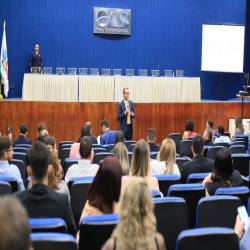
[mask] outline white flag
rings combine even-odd
[[[2,82],[4,86],[4,93],[7,98],[9,90],[9,85],[8,68],[8,64],[7,49],[6,36],[5,32],[5,28],[4,27],[3,34],[2,42],[1,53],[1,68]]]

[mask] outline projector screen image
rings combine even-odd
[[[202,41],[202,55],[201,70],[204,71],[242,73],[243,71],[244,49],[244,42],[245,26],[239,25],[221,25],[207,24],[203,24]]]

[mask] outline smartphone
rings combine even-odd
[[[8,126],[8,136],[11,132],[11,126]]]
[[[244,231],[246,232],[249,226],[249,220],[247,212],[245,206],[241,206],[240,208],[239,206],[237,210],[241,220],[242,221],[245,223],[244,226]]]

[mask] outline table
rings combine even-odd
[[[229,127],[228,131],[230,134],[231,139],[230,137],[231,140],[233,136],[234,136],[235,130],[235,119],[229,119]],[[249,130],[249,127],[250,119],[243,119],[242,121],[244,129],[245,134],[248,134]]]

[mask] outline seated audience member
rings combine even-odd
[[[56,142],[55,138],[51,136],[48,136],[44,138],[44,142],[47,146],[51,146],[49,148],[51,149],[52,148],[57,154],[58,150],[57,152]],[[62,169],[60,162],[59,165],[60,169]]]
[[[217,138],[217,131],[215,130],[213,130],[213,122],[210,118],[209,120],[207,120],[206,124],[206,128],[210,128],[213,132],[213,140],[215,135]]]
[[[160,149],[160,151],[157,156],[157,160],[153,161],[151,161],[151,175],[160,174],[176,174],[180,176],[180,172],[178,167],[176,163],[176,146],[173,140],[168,138],[164,140]]]
[[[90,127],[90,137],[92,141],[92,144],[98,144],[96,136],[92,135],[92,124],[88,121],[84,124],[87,125]],[[78,139],[79,144],[81,141],[81,135]]]
[[[210,128],[206,128],[206,129],[203,136],[204,140],[204,146],[214,146],[213,139],[213,132]]]
[[[240,116],[237,116],[235,119],[235,130],[234,137],[237,135],[244,135],[244,128],[242,122],[242,120]]]
[[[166,250],[165,244],[163,236],[159,233],[157,233],[156,223],[156,219],[154,213],[154,205],[151,199],[151,194],[146,181],[142,178],[136,178],[129,182],[122,191],[121,196],[119,203],[120,210],[119,215],[118,225],[114,230],[111,237],[105,244],[101,250],[109,250],[118,249],[116,250],[131,249]]]
[[[13,154],[12,142],[9,136],[0,136],[0,176],[7,176],[14,177],[17,179],[18,185],[18,189],[19,191],[24,190],[23,180],[22,180],[20,172],[17,166],[9,163],[12,160]]]
[[[27,126],[25,124],[21,124],[19,132],[20,132],[20,133],[19,137],[13,140],[14,144],[14,146],[18,145],[19,144],[27,144],[31,145],[32,141],[31,143],[31,139],[27,139],[26,136],[27,138]]]
[[[158,152],[160,149],[160,145],[155,143],[156,138],[155,134],[155,130],[152,128],[151,128],[147,130],[147,141],[149,145],[150,148],[150,152]]]
[[[238,235],[240,242],[240,250],[249,250],[250,246],[250,226],[245,233],[244,228],[245,223],[242,221],[241,220],[239,215],[237,215],[236,221],[234,229],[235,233]]]
[[[118,142],[115,146],[113,151],[114,155],[112,155],[118,159],[119,159],[121,166],[122,170],[122,174],[125,175],[129,175],[130,169],[129,164],[129,160],[126,146],[125,145],[123,142]]]
[[[192,145],[193,159],[190,161],[183,164],[183,167],[181,171],[181,181],[182,183],[186,183],[188,176],[193,173],[203,173],[212,172],[214,161],[211,159],[206,158],[203,156],[204,148],[204,142],[203,138],[201,134],[197,134],[193,139]]]
[[[215,191],[220,187],[236,187],[241,186],[243,185],[243,181],[241,177],[241,175],[238,171],[233,169],[232,162],[232,160],[230,152],[227,148],[222,148],[217,154],[215,158],[214,166],[211,174],[210,174],[204,179],[203,184],[207,191],[207,196],[209,196],[214,195]]]
[[[0,204],[0,250],[33,250],[30,238],[31,229],[30,228],[27,212],[18,199],[12,196],[4,196]]]
[[[43,130],[47,130],[46,125],[43,123],[39,123],[38,128],[37,138],[33,141],[35,141],[40,140],[38,138],[41,131]]]
[[[118,206],[117,206],[120,194],[121,186],[121,181],[122,171],[120,163],[118,159],[108,156],[101,162],[100,167],[88,191],[88,199],[84,207],[81,217],[81,220],[84,216],[91,215],[98,215],[103,214],[118,213]]]
[[[218,125],[217,130],[217,136],[218,136],[214,141],[214,143],[219,143],[223,142],[221,143],[225,142],[228,143],[226,142],[230,142],[230,138],[228,136],[224,136],[224,126],[222,125]]]
[[[47,130],[41,130],[39,133],[39,135],[37,139],[35,140],[37,141],[44,142],[45,137],[47,137],[49,135]]]
[[[122,142],[124,145],[124,135],[122,131],[118,131],[115,138],[115,145],[120,142]]]
[[[81,141],[80,146],[79,153],[80,151],[81,160],[78,161],[78,164],[75,164],[70,167],[67,172],[65,178],[66,183],[68,183],[70,179],[70,178],[75,177],[92,176],[95,176],[99,168],[99,165],[95,164],[92,164],[90,159],[91,157],[92,146],[92,142],[89,136],[84,136]]]
[[[70,158],[80,158],[80,143],[76,143],[72,144],[70,152]],[[90,127],[86,125],[84,125],[81,129],[81,138],[85,137],[86,136],[90,137]],[[90,159],[92,163],[93,162],[94,156],[94,151],[91,149],[91,155]],[[91,148],[92,148],[92,142],[91,144]]]
[[[48,186],[48,177],[51,173],[52,169],[50,162],[50,152],[48,148],[44,143],[38,142],[34,142],[29,150],[28,157],[31,169],[32,183],[32,187],[30,189],[15,193],[14,194],[22,203],[27,210],[28,214],[30,218],[61,218],[67,223],[68,233],[74,236],[76,235],[76,228],[73,216],[67,195],[50,190]]]
[[[183,135],[183,140],[185,140],[189,137],[191,136],[195,136],[197,134],[193,132],[194,130],[194,126],[193,121],[189,119],[189,120],[186,121],[185,127],[185,131]]]
[[[150,161],[149,146],[147,142],[142,139],[138,141],[134,147],[133,152],[131,164],[131,171],[130,176],[123,176],[122,179],[122,187],[124,187],[126,183],[130,182],[133,179],[137,177],[141,177],[145,178],[147,182],[150,189],[154,189],[159,190],[159,187],[158,180],[154,177],[149,176],[150,172]]]
[[[116,137],[117,131],[111,131],[109,128],[109,124],[107,119],[103,119],[101,123],[101,129],[103,133],[104,134],[100,136],[100,143],[101,145],[108,144],[113,144],[115,143],[115,139]]]

